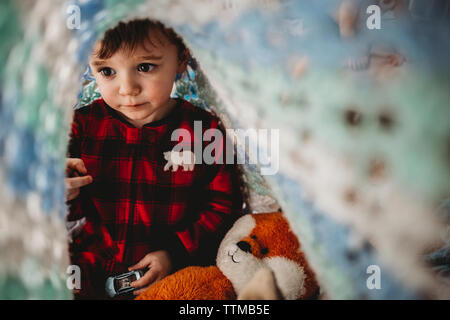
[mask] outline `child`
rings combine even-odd
[[[103,98],[75,111],[68,151],[68,158],[81,159],[86,170],[80,174],[93,177],[70,202],[69,221],[76,221],[84,218],[86,222],[71,243],[69,248],[72,263],[81,267],[81,289],[76,292],[75,298],[105,298],[105,281],[108,276],[136,269],[150,268],[142,278],[132,283],[136,296],[153,282],[188,264],[213,264],[221,238],[241,213],[242,201],[236,165],[215,163],[196,163],[188,168],[175,166],[167,171],[167,154],[180,142],[187,146],[203,139],[192,134],[192,141],[184,141],[185,137],[172,141],[172,131],[181,128],[193,133],[194,121],[201,121],[203,131],[212,128],[223,130],[215,116],[183,100],[170,97],[176,75],[185,71],[190,54],[183,42],[173,31],[156,22],[145,19],[121,23],[106,32],[103,39],[95,45],[90,61],[90,65]],[[217,156],[225,153],[225,140],[215,139]]]

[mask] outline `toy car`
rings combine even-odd
[[[108,295],[112,298],[132,292],[137,288],[131,287],[131,283],[141,278],[145,273],[148,269],[141,269],[139,270],[135,270],[125,273],[113,276],[108,277],[106,281],[105,289]]]

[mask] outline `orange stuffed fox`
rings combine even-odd
[[[185,268],[153,284],[136,299],[140,300],[152,300],[156,299],[173,300],[211,300],[234,299],[238,298],[249,299],[264,297],[271,299],[305,299],[310,298],[318,292],[318,286],[314,274],[308,265],[297,238],[291,230],[287,221],[280,212],[270,213],[245,215],[236,221],[224,238],[219,248],[217,258],[217,266],[202,267],[194,266]],[[249,295],[249,291],[273,291],[262,295]]]

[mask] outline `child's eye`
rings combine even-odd
[[[155,66],[154,64],[148,63],[142,63],[138,65],[137,70],[140,72],[148,72],[152,70]]]
[[[112,69],[108,67],[105,67],[98,71],[104,76],[107,77],[109,77],[115,74],[115,71]]]

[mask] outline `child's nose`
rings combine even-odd
[[[139,94],[141,90],[141,88],[138,82],[130,76],[128,76],[123,78],[120,84],[119,93],[120,95],[127,96],[135,96]]]

